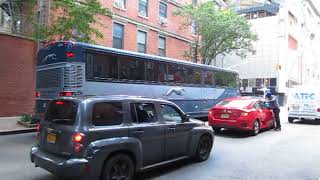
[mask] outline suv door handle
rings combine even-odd
[[[175,127],[169,127],[168,130],[171,131],[175,131]]]
[[[145,132],[142,130],[138,130],[133,133],[137,134],[143,134]]]

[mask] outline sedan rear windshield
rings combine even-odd
[[[254,101],[252,100],[225,100],[221,102],[217,105],[219,106],[228,107],[234,107],[243,108],[249,105]]]
[[[78,106],[78,103],[74,102],[75,101],[61,100],[54,100],[56,101],[52,101],[49,105],[47,111],[45,115],[45,121],[52,123],[54,123],[66,125],[74,125],[75,120]]]

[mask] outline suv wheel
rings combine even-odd
[[[251,132],[252,135],[255,136],[259,134],[260,130],[260,124],[258,120],[256,120],[253,124],[253,128]]]
[[[200,162],[204,161],[208,159],[212,148],[212,139],[211,137],[207,135],[202,135],[204,136],[201,136],[199,141],[196,154],[195,159],[199,162]]]
[[[104,167],[103,172],[102,180],[132,180],[134,175],[134,165],[132,159],[128,156],[124,154],[119,154],[112,156],[106,163]]]
[[[289,123],[293,123],[294,119],[295,118],[289,117],[288,116],[288,121]]]

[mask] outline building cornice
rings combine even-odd
[[[189,43],[193,43],[194,41],[190,39],[186,38],[175,33],[169,32],[170,31],[165,31],[157,27],[150,25],[145,24],[133,19],[123,16],[117,14],[113,14],[113,17],[112,17],[114,20],[118,20],[130,23],[135,25],[140,28],[143,28],[152,30],[156,31],[160,34],[167,35],[165,36],[170,36],[175,38]]]

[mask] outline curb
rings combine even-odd
[[[16,130],[10,131],[2,131],[1,130],[0,135],[7,135],[20,134],[25,133],[36,132],[36,128],[31,128],[29,129]]]

